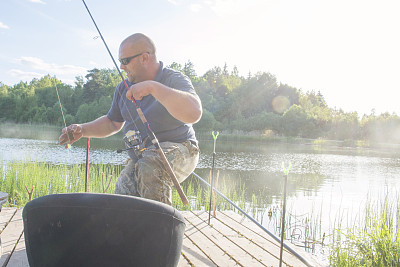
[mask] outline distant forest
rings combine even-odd
[[[360,119],[356,111],[347,113],[340,109],[334,109],[329,107],[321,93],[312,91],[303,91],[286,84],[278,83],[276,77],[270,73],[262,72],[255,74],[249,73],[247,77],[239,76],[237,66],[230,71],[227,65],[210,69],[202,76],[197,76],[192,63],[189,61],[183,65],[174,62],[169,67],[180,71],[190,77],[203,105],[203,115],[201,119],[194,127],[198,130],[215,130],[233,133],[250,133],[260,135],[329,139],[340,140],[365,140],[373,142],[400,143],[400,117],[395,114],[386,113],[365,115]],[[89,121],[107,113],[110,107],[115,87],[120,81],[120,77],[116,69],[91,69],[85,77],[81,76],[76,77],[74,86],[66,84],[56,78],[48,75],[39,79],[35,78],[30,82],[20,82],[11,86],[6,85],[0,82],[0,122],[32,123],[56,125],[63,126],[63,122],[55,87],[56,82],[59,93],[67,125],[73,123],[81,123]]]

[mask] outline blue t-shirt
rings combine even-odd
[[[174,118],[161,103],[156,100],[152,95],[147,95],[141,100],[137,100],[137,104],[141,109],[157,139],[161,142],[169,141],[178,143],[190,140],[197,143],[194,130],[191,124],[184,123]],[[131,130],[139,130],[143,140],[146,136],[146,130],[140,118],[137,113],[135,104],[126,98],[126,87],[122,81],[116,88],[112,104],[107,116],[110,120],[118,122],[125,122],[124,129],[124,134]],[[194,88],[189,78],[180,72],[168,68],[164,68],[162,62],[160,62],[160,67],[154,80],[169,87],[196,95]],[[137,158],[132,150],[128,150],[129,156],[133,159]],[[134,84],[125,79],[129,87]],[[151,143],[147,141],[146,146],[149,146]]]

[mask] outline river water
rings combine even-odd
[[[339,147],[322,147],[313,145],[230,143],[218,142],[216,148],[215,169],[219,171],[226,184],[231,184],[239,190],[245,187],[245,198],[250,202],[253,194],[263,196],[270,209],[280,206],[281,201],[284,176],[282,169],[282,162],[286,166],[291,165],[288,177],[288,212],[299,218],[318,219],[322,233],[334,227],[334,223],[340,217],[350,224],[357,223],[357,218],[362,218],[366,203],[373,203],[382,201],[386,196],[397,199],[400,182],[400,151],[394,148],[378,149],[367,149]],[[83,141],[67,150],[57,144],[56,140],[40,140],[5,138],[0,138],[0,160],[4,164],[14,160],[49,162],[56,164],[69,164],[84,163],[86,155],[86,143]],[[127,157],[126,153],[117,154],[116,150],[123,147],[122,141],[116,140],[103,142],[93,139],[90,154],[90,163],[100,163],[123,164]],[[213,141],[200,141],[201,154],[200,161],[195,172],[206,177],[211,170]],[[272,223],[264,219],[264,224]]]

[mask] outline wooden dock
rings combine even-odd
[[[253,223],[249,220],[232,211],[217,212],[215,218],[211,216],[211,222],[208,226],[208,213],[199,211],[185,211],[180,213],[184,215],[186,222],[186,229],[183,242],[181,257],[178,266],[182,267],[189,266],[279,266],[280,244],[260,229]],[[22,209],[10,208],[3,208],[0,214],[0,232],[2,244],[2,255],[0,259],[0,266],[23,267],[29,266],[25,248],[25,243],[23,231]],[[297,267],[308,266],[286,250],[283,255],[283,262],[282,266],[293,266]],[[319,263],[309,254],[291,246],[294,250],[304,258],[313,266],[324,266]]]

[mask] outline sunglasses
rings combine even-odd
[[[148,53],[146,54],[151,54],[148,52],[142,52],[142,53],[129,57],[124,58],[120,59],[119,58],[119,62],[123,65],[128,65],[129,63],[132,59],[142,55],[143,54]]]

